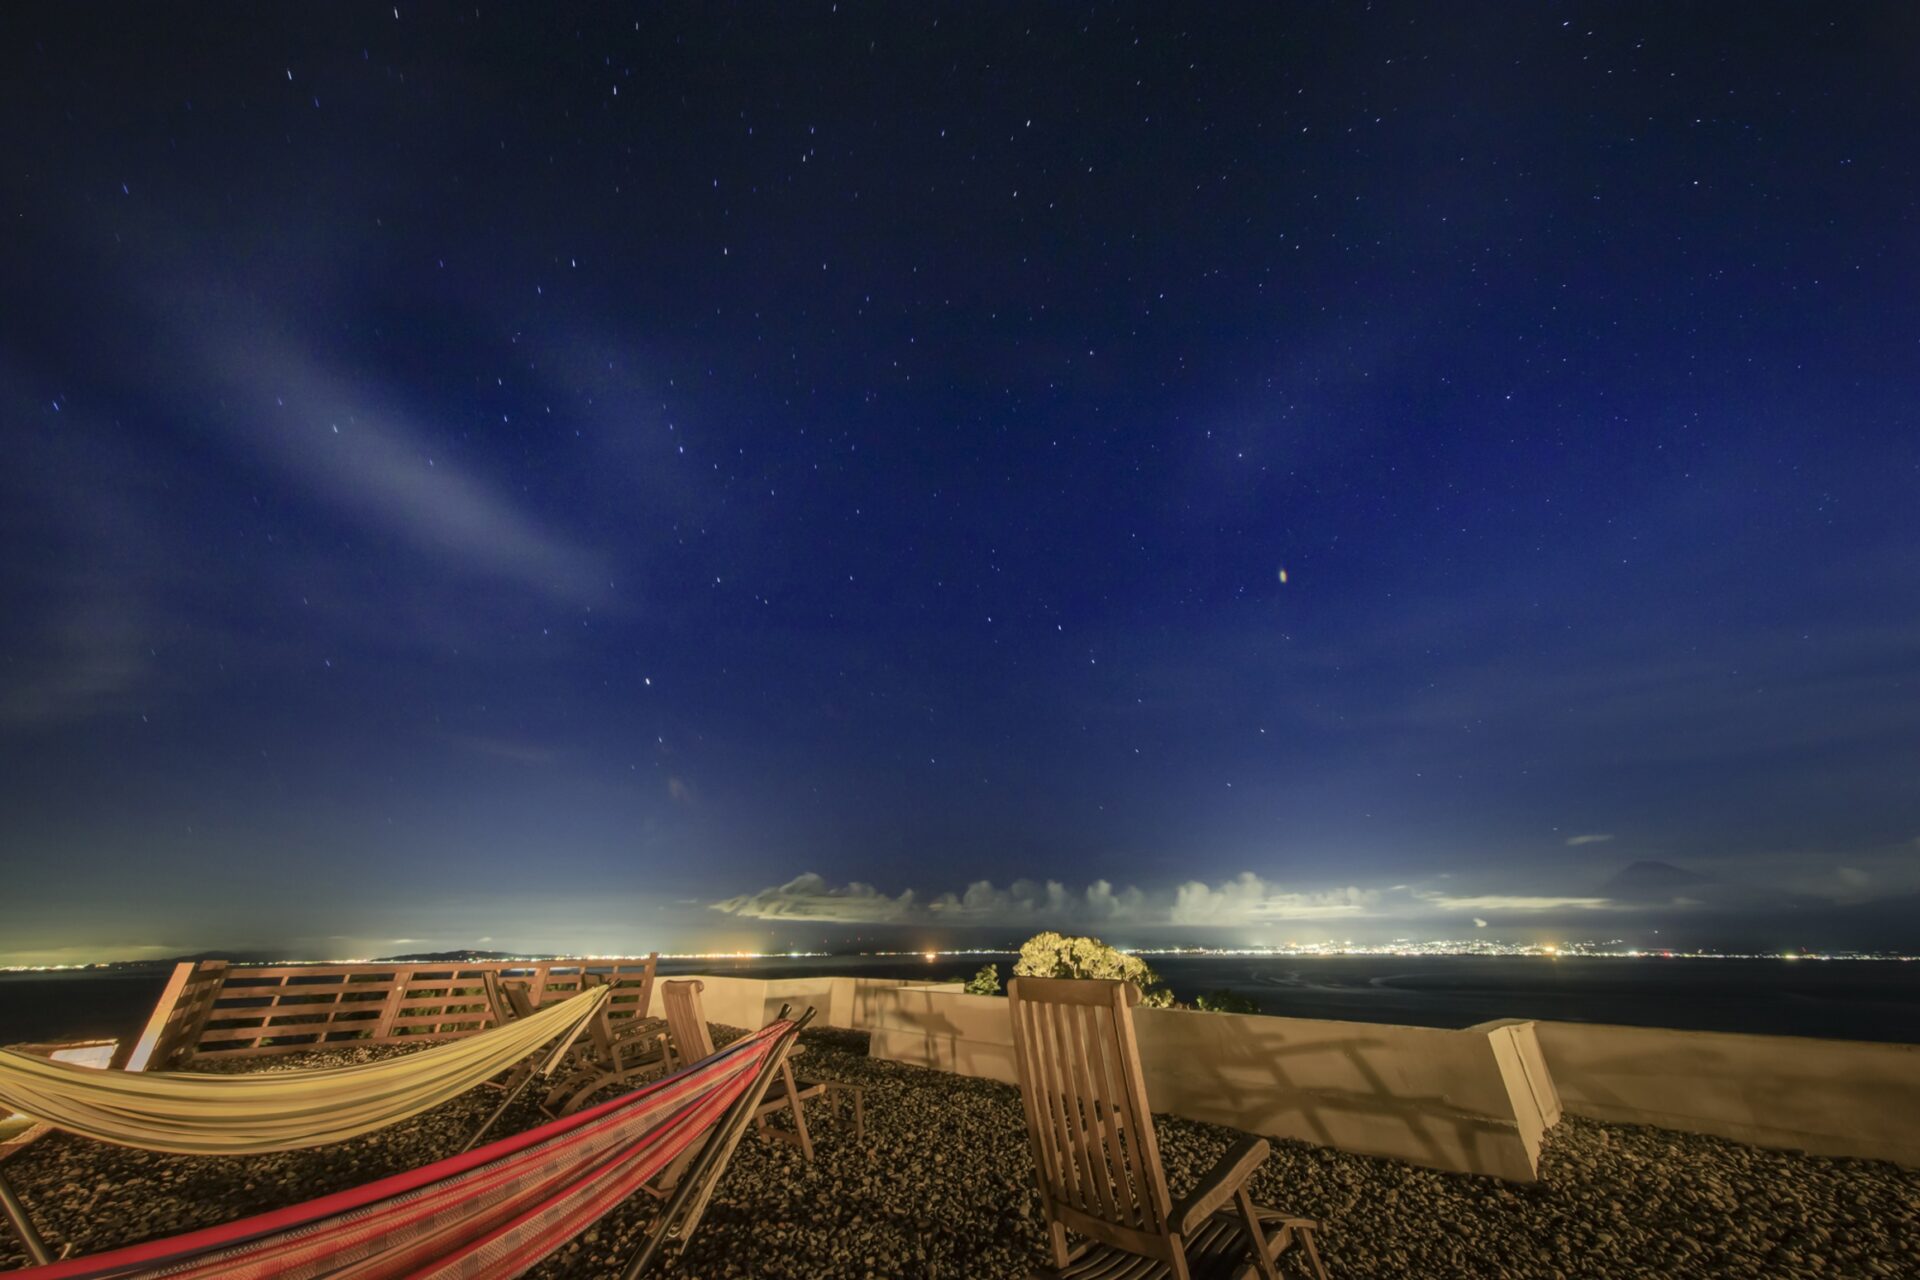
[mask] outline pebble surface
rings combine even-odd
[[[1920,1277],[1920,1172],[1882,1163],[1814,1158],[1663,1130],[1601,1124],[1567,1117],[1547,1136],[1538,1184],[1518,1186],[1279,1140],[1252,1184],[1255,1200],[1322,1221],[1318,1244],[1331,1276],[1337,1277]],[[1018,1093],[1008,1086],[867,1059],[861,1033],[809,1031],[799,1073],[866,1086],[866,1142],[854,1142],[850,1118],[820,1105],[808,1109],[818,1159],[810,1165],[787,1143],[742,1142],[690,1247],[655,1274],[704,1278],[1016,1280],[1045,1259],[1044,1237]],[[501,1096],[483,1088],[405,1124],[335,1147],[260,1157],[206,1158],[157,1155],[51,1134],[9,1161],[5,1169],[52,1243],[88,1253],[243,1216],[341,1189],[452,1154]],[[562,1247],[528,1275],[546,1280],[617,1276],[654,1209],[640,1197]],[[1164,1116],[1156,1124],[1173,1194],[1190,1187],[1238,1133]],[[364,1061],[394,1050],[360,1049],[227,1064],[230,1069],[296,1069]],[[544,1117],[524,1100],[497,1125],[499,1135],[533,1126]],[[16,1241],[0,1227],[0,1271],[25,1265]]]

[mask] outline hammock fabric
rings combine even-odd
[[[464,1154],[358,1188],[232,1223],[88,1257],[9,1273],[31,1280],[417,1280],[502,1280],[519,1275],[627,1198],[707,1134],[771,1063],[793,1023],[778,1021],[672,1076],[592,1108]]]
[[[510,1024],[403,1056],[345,1068],[232,1075],[98,1070],[0,1049],[0,1115],[8,1108],[71,1133],[144,1150],[201,1155],[259,1154],[340,1142],[412,1117],[461,1094],[525,1058],[548,1041],[566,1042],[603,1007],[611,989],[601,986]]]

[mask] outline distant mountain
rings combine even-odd
[[[377,958],[376,962],[383,963],[408,962],[413,963],[441,963],[510,960],[524,957],[515,953],[481,950],[451,950],[447,951],[402,954]]]
[[[1605,883],[1603,890],[1608,897],[1629,901],[1667,900],[1697,887],[1713,883],[1712,878],[1668,863],[1642,859],[1627,865]]]

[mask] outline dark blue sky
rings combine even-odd
[[[1420,936],[1748,938],[1767,944],[1920,945],[1920,233],[1918,22],[1900,6],[1105,7],[808,5],[459,12],[409,5],[9,10],[0,20],[0,289],[0,833],[7,958],[155,954],[218,946],[357,955],[428,945],[602,951],[1021,936],[1045,924],[1127,940]]]

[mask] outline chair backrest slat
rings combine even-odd
[[[1161,1254],[1172,1247],[1170,1232],[1171,1201],[1160,1161],[1135,1040],[1131,1009],[1140,1000],[1137,988],[1120,982],[1018,978],[1009,987],[1016,1062],[1043,1199],[1050,1215],[1082,1234],[1091,1231],[1141,1252]]]
[[[695,1061],[712,1055],[715,1051],[700,999],[704,984],[699,979],[665,981],[660,986],[668,1028],[675,1052],[683,1063]]]
[[[1101,1105],[1094,1119],[1101,1129],[1099,1135],[1110,1162],[1113,1197],[1117,1220],[1126,1225],[1150,1229],[1153,1225],[1144,1195],[1140,1195],[1125,1143],[1125,1136],[1116,1107]],[[1092,1078],[1091,1091],[1102,1098],[1118,1097],[1119,1089],[1109,1068],[1109,1058],[1097,1024],[1097,1013],[1090,1008],[1075,1009],[1081,1022],[1082,1042],[1085,1049],[1085,1070]]]
[[[516,1020],[531,1017],[536,1011],[529,988],[525,983],[516,981],[503,981],[501,985],[502,993]]]

